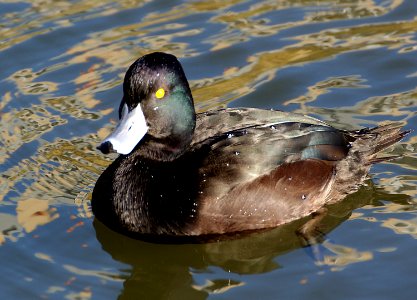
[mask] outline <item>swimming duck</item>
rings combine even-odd
[[[376,157],[377,153],[402,139],[408,132],[402,131],[398,125],[390,124],[370,129],[366,128],[355,131],[339,130],[317,119],[307,116],[288,112],[247,108],[219,109],[196,114],[190,88],[182,67],[176,57],[170,54],[155,52],[144,56],[135,61],[126,72],[123,85],[124,94],[119,107],[119,123],[115,129],[97,148],[103,153],[116,152],[120,154],[99,178],[94,188],[92,199],[92,210],[97,219],[109,227],[127,234],[162,237],[195,237],[230,234],[273,228],[313,214],[325,206],[342,200],[346,195],[355,191],[364,180],[372,164],[387,159]]]

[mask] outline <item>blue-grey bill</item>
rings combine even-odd
[[[142,110],[140,104],[135,108],[129,112],[127,105],[125,103],[122,110],[122,116],[119,123],[115,129],[107,138],[103,140],[102,144],[98,147],[103,153],[110,152],[115,152],[126,155],[130,153],[145,135],[148,131],[148,127]],[[113,151],[105,151],[102,149],[110,149]]]

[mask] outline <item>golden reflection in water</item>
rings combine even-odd
[[[402,35],[407,32],[415,32],[415,22],[405,22],[393,24],[374,24],[363,26],[316,33],[299,37],[299,43],[285,49],[268,53],[259,54],[249,59],[249,65],[241,72],[204,81],[205,85],[194,89],[195,98],[197,102],[204,102],[204,109],[225,104],[252,91],[255,84],[261,80],[273,77],[276,70],[285,66],[321,59],[348,51],[362,49],[370,45],[400,45],[404,47],[415,42],[409,40]],[[93,57],[101,59],[105,64],[117,69],[128,66],[134,59],[146,52],[138,48],[129,51],[125,50],[125,39],[133,37],[145,44],[150,49],[161,51],[169,51],[179,56],[190,55],[188,45],[178,43],[172,44],[171,40],[176,37],[198,34],[201,30],[185,30],[166,35],[153,36],[151,32],[162,29],[156,25],[178,20],[187,15],[199,12],[218,10],[227,12],[210,19],[214,23],[224,23],[228,25],[225,34],[232,33],[236,30],[246,32],[251,39],[259,34],[255,25],[245,29],[246,24],[256,17],[274,10],[284,9],[296,5],[308,4],[308,1],[285,1],[281,3],[262,3],[251,6],[247,11],[236,13],[226,10],[235,3],[218,1],[216,2],[207,2],[187,3],[166,12],[157,14],[150,14],[138,23],[112,28],[103,32],[94,33],[86,40],[79,42],[65,53],[69,56],[69,64],[84,62]],[[372,1],[362,1],[358,3],[347,4],[342,1],[334,1],[329,9],[324,9],[320,14],[332,14],[337,11],[351,12],[346,18],[359,17],[366,15],[384,14],[397,7],[403,1],[394,1],[388,6],[380,6]],[[292,23],[275,25],[264,24],[262,31],[273,35],[283,26],[295,27],[301,24]],[[82,1],[82,3],[68,9],[65,14],[78,13],[84,9],[91,9],[93,1]],[[212,43],[222,48],[231,46],[233,42],[226,46],[221,44],[233,39],[223,36],[213,39]],[[91,108],[91,103],[96,101],[91,92],[88,100],[84,99],[86,92],[77,100]],[[122,8],[133,7],[136,3],[121,3]],[[185,26],[180,23],[173,23],[174,28],[180,29]],[[101,82],[101,75],[98,71],[95,76],[97,82]],[[115,82],[103,88],[109,88],[120,83],[120,79]],[[311,22],[312,18],[307,14],[306,19],[300,22]],[[112,11],[105,10],[100,12],[105,15]],[[107,2],[101,1],[99,5],[103,5]],[[68,8],[63,3],[62,8]],[[329,4],[324,0],[323,5]],[[36,11],[37,4],[33,4]],[[241,43],[243,38],[238,38]],[[112,69],[107,67],[107,72]],[[353,12],[362,12],[357,14]]]
[[[244,10],[233,7],[245,1],[196,1],[184,3],[160,13],[151,13],[131,23],[118,23],[112,27],[78,36],[56,57],[51,57],[46,68],[40,69],[35,66],[25,66],[5,79],[16,88],[0,96],[0,164],[16,159],[2,174],[0,185],[0,200],[7,205],[11,202],[16,206],[16,210],[0,215],[0,245],[9,241],[15,241],[26,234],[36,232],[37,228],[63,217],[57,212],[62,208],[76,208],[70,218],[74,224],[63,230],[77,234],[76,229],[92,218],[89,203],[93,186],[98,176],[114,157],[105,157],[95,151],[94,146],[109,133],[115,122],[91,134],[79,134],[70,139],[54,138],[52,142],[42,140],[43,135],[76,120],[96,120],[109,115],[116,119],[116,105],[106,105],[104,110],[99,92],[120,89],[125,70],[139,56],[152,51],[166,51],[183,58],[207,54],[189,41],[201,36],[207,51],[214,53],[228,48],[264,37],[279,39],[276,35],[284,30],[317,23],[382,16],[393,11],[402,4],[403,0],[383,1],[364,0],[360,1],[298,0],[257,2]],[[291,37],[289,46],[268,51],[252,52],[243,66],[229,65],[226,59],[223,73],[195,80],[190,80],[197,109],[202,111],[223,106],[256,90],[257,86],[275,78],[281,69],[329,59],[346,53],[378,48],[394,49],[399,53],[416,52],[417,18],[406,21],[343,26]],[[360,89],[368,87],[366,79],[358,73],[345,76],[328,78],[311,84],[306,93],[286,101],[284,105],[295,105],[299,113],[320,115],[346,129],[362,122],[374,125],[378,122],[364,116],[391,117],[404,125],[414,121],[417,104],[417,89],[366,98],[351,105],[328,109],[315,104],[318,98],[339,88]],[[29,8],[22,13],[11,13],[0,18],[9,28],[0,31],[0,51],[60,28],[76,27],[78,22],[89,19],[101,22],[108,21],[104,17],[142,6],[151,1],[102,1],[84,0],[76,2],[28,0]],[[398,234],[417,238],[417,219],[401,219],[400,213],[417,212],[417,136],[413,135],[393,148],[386,154],[405,155],[391,163],[405,171],[396,177],[386,172],[377,173],[379,185],[393,195],[400,194],[410,196],[405,200],[396,202],[388,199],[378,206],[372,205],[362,208],[372,213],[366,214],[360,210],[353,213],[349,220],[363,220],[389,229]],[[397,251],[394,247],[366,251],[325,241],[323,245],[330,253],[315,263],[338,272],[352,264],[373,260],[375,251],[384,252]],[[243,281],[213,279],[191,286],[196,290],[211,294],[223,293],[247,284]],[[73,275],[69,282],[80,276],[97,277],[101,280],[124,281],[124,276],[65,264],[64,269]],[[280,18],[270,15],[294,7],[311,7],[320,9],[306,9],[300,19],[280,23]],[[209,22],[223,29],[210,33],[204,24],[191,27],[184,18],[210,13]],[[64,72],[71,66],[80,66],[67,82],[54,78],[54,72]],[[92,290],[88,287],[78,292],[68,292],[67,298],[92,299]],[[53,264],[55,256],[43,253],[34,253],[37,259]],[[32,152],[22,158],[16,152],[32,142]],[[51,286],[47,293],[64,292],[67,286]],[[2,110],[17,100],[20,105],[18,109]],[[105,99],[116,103],[121,99]],[[415,72],[408,77],[417,76]]]
[[[383,216],[382,218],[370,217],[369,216],[365,217],[365,214],[360,212],[356,212],[351,215],[350,220],[361,220],[374,223],[379,223],[383,227],[392,229],[395,233],[400,234],[405,234],[409,235],[415,239],[417,239],[417,218],[407,219],[402,219],[390,217],[386,218]],[[409,198],[409,204],[390,202],[384,202],[383,206],[379,206],[377,209],[373,206],[368,205],[361,208],[361,210],[370,210],[377,215],[381,214],[389,216],[393,214],[397,214],[403,212],[413,212],[417,211],[417,206],[415,184],[414,189],[412,196],[414,197]],[[401,193],[394,188],[392,193]],[[379,250],[382,252],[387,252],[387,250],[385,251]]]
[[[415,209],[417,209],[417,191],[416,187],[417,175],[403,175],[399,176],[395,176],[380,179],[380,184],[384,186],[386,190],[392,193],[400,193],[408,195],[415,199]],[[395,161],[397,165],[399,165],[405,169],[410,169],[408,170],[416,172],[417,157],[407,159],[399,159]]]
[[[338,20],[343,19],[360,18],[373,17],[383,15],[393,10],[402,4],[404,0],[394,0],[385,4],[385,6],[379,5],[372,0],[365,0],[363,1],[344,1],[344,5],[337,9],[332,9],[331,11],[321,12],[321,11],[312,13],[310,17],[312,20],[319,21]]]
[[[216,279],[218,280],[209,280],[207,279],[205,283],[201,285],[192,285],[193,288],[199,291],[204,291],[210,294],[221,294],[227,292],[231,289],[245,285],[245,282],[243,282],[232,280]]]
[[[306,13],[303,20],[280,24],[269,24],[271,20],[267,17],[261,17],[265,14],[275,11],[284,10],[294,6],[311,5],[310,1],[265,1],[250,6],[248,10],[236,12],[230,11],[212,18],[213,22],[225,23],[229,29],[208,40],[213,46],[212,51],[229,47],[234,44],[243,42],[258,36],[266,36],[275,34],[284,29],[295,27],[314,22],[323,22],[330,21],[383,15],[398,7],[404,1],[400,0],[395,1],[385,6],[379,5],[372,0],[366,0],[364,1],[314,1],[315,6],[322,4],[321,10],[314,10]]]
[[[323,246],[328,250],[335,254],[333,255],[325,255],[321,261],[315,262],[319,265],[324,265],[331,266],[330,270],[335,271],[341,271],[347,266],[351,264],[361,262],[368,261],[373,259],[373,253],[369,251],[359,251],[353,248],[341,245],[334,244],[328,241],[323,241]]]
[[[23,230],[28,233],[34,231],[37,227],[51,222],[57,219],[59,215],[53,206],[62,203],[74,206],[74,200],[78,209],[77,218],[92,218],[91,212],[88,204],[91,194],[92,186],[101,170],[110,163],[110,159],[97,154],[89,142],[97,137],[89,137],[77,138],[70,141],[60,140],[39,147],[38,152],[28,159],[24,159],[15,166],[4,172],[3,177],[9,179],[2,182],[0,197],[0,201],[21,182],[31,182],[20,195],[16,210],[17,219],[12,215],[6,214],[2,216],[1,228],[8,231],[13,228],[13,232]],[[0,244],[9,239],[15,239],[12,235],[0,234]],[[86,143],[85,138],[91,140]]]
[[[86,0],[74,2],[63,0],[54,1],[56,0],[35,0],[33,1],[20,1],[30,3],[30,7],[23,12],[14,13],[10,13],[4,16],[4,20],[8,25],[8,30],[0,32],[0,40],[6,40],[6,43],[0,43],[0,50],[4,50],[14,45],[22,43],[39,35],[47,33],[50,27],[55,28],[59,28],[73,26],[75,22],[81,19],[96,18],[110,15],[122,10],[140,6],[147,2],[146,0],[125,0],[114,2],[115,1],[103,0],[98,1],[92,0]],[[44,23],[53,23],[48,28],[44,28]]]
[[[17,205],[16,211],[17,215],[17,222],[23,227],[25,231],[29,233],[36,229],[37,226],[47,224],[60,216],[56,213],[54,208],[49,208],[49,204],[47,200],[33,199],[28,199],[26,200],[20,200]]]
[[[31,69],[23,69],[18,71],[9,77],[9,80],[15,83],[18,89],[23,95],[27,95],[32,94],[37,95],[56,91],[58,84],[53,82],[33,82],[43,71],[36,73]]]
[[[330,92],[330,89],[343,88],[360,88],[365,87],[355,75],[354,77],[336,78],[332,78],[325,82],[319,82],[308,88],[308,92],[304,95],[298,97],[285,102],[285,105],[293,104],[295,103],[299,104],[299,108],[293,111],[304,114],[313,114],[330,116],[330,121],[346,128],[351,128],[352,124],[357,124],[360,119],[367,115],[392,116],[400,117],[403,125],[415,115],[414,109],[417,104],[417,96],[416,89],[399,93],[388,95],[368,98],[364,100],[356,102],[354,105],[344,106],[339,105],[334,109],[314,106],[314,102],[319,96]],[[377,124],[377,122],[367,119],[367,123]],[[342,104],[344,99],[334,99]],[[417,145],[411,142],[411,145]],[[410,145],[410,141],[406,144]]]
[[[372,24],[353,27],[346,29],[335,29],[331,31],[324,31],[309,35],[303,35],[296,39],[300,41],[293,45],[274,51],[264,53],[260,53],[248,59],[249,65],[245,66],[243,70],[234,75],[213,79],[208,85],[193,90],[197,102],[204,102],[208,99],[219,98],[219,104],[225,104],[230,101],[230,98],[224,98],[224,95],[231,94],[240,97],[244,95],[241,89],[246,87],[245,92],[249,91],[258,81],[281,68],[324,59],[350,51],[357,51],[366,49],[371,45],[374,47],[405,47],[416,44],[416,41],[411,38],[411,34],[415,33],[417,29],[417,20],[385,24]],[[406,34],[410,34],[410,36],[403,36]],[[327,44],[322,42],[327,40]]]
[[[21,196],[22,199],[35,198],[49,200],[51,204],[56,204],[57,201],[69,204],[73,204],[77,194],[94,182],[98,174],[100,174],[102,169],[109,164],[111,158],[103,157],[97,153],[90,143],[92,139],[96,141],[96,137],[83,137],[85,138],[76,138],[70,141],[64,140],[57,140],[54,142],[40,146],[37,153],[29,158],[20,162],[15,166],[7,170],[4,174],[4,178],[8,178],[5,186],[2,186],[2,192],[1,197],[14,189],[15,185],[24,181],[34,182],[27,187]],[[89,138],[88,143],[84,139]]]
[[[417,239],[417,218],[406,220],[395,218],[390,218],[388,219],[382,223],[382,226],[388,228],[392,229],[396,234],[406,234],[411,236],[415,239]]]
[[[151,13],[143,18],[140,22],[111,28],[103,32],[92,33],[91,38],[80,42],[65,53],[71,56],[70,63],[86,62],[90,57],[96,57],[102,59],[105,63],[116,67],[127,66],[138,57],[144,55],[147,51],[142,48],[137,47],[130,51],[125,50],[126,46],[126,39],[131,38],[135,38],[139,43],[143,43],[155,51],[167,51],[181,57],[187,53],[189,45],[184,43],[173,43],[172,38],[190,36],[201,33],[203,29],[181,30],[187,26],[181,23],[174,22],[188,15],[192,15],[198,12],[206,12],[223,9],[242,1],[200,1],[198,2],[185,3],[166,12],[155,13]],[[156,36],[151,33],[158,31],[165,28],[178,31],[167,35],[163,35],[159,34]]]
[[[12,96],[10,91],[7,92],[3,95],[2,96],[0,102],[0,110],[1,112],[12,99]]]
[[[125,70],[138,57],[150,51],[168,51],[180,57],[199,56],[199,52],[186,42],[180,42],[181,38],[192,37],[205,32],[205,28],[190,28],[182,18],[203,13],[211,13],[210,23],[223,25],[224,29],[212,35],[206,35],[205,43],[210,44],[213,52],[262,36],[273,36],[282,30],[312,23],[384,15],[396,9],[404,1],[396,0],[383,5],[378,1],[312,1],[304,0],[260,2],[250,6],[245,10],[234,11],[234,5],[244,1],[202,1],[185,3],[161,13],[151,13],[134,23],[120,25],[80,37],[59,56],[66,59],[64,63],[52,63],[47,69],[37,70],[29,67],[19,70],[7,79],[16,86],[16,92],[3,94],[0,100],[0,110],[22,95],[35,97],[40,103],[1,114],[0,135],[3,145],[0,149],[0,163],[4,163],[15,151],[31,141],[40,140],[38,152],[7,169],[4,175],[9,179],[1,184],[0,200],[18,184],[24,180],[32,182],[25,190],[22,199],[46,199],[51,206],[58,202],[73,203],[75,197],[82,218],[91,216],[85,201],[88,197],[88,189],[111,159],[102,157],[92,147],[108,133],[109,127],[105,128],[96,135],[80,136],[70,140],[56,140],[46,146],[41,139],[43,134],[67,123],[66,114],[76,119],[97,119],[114,112],[113,108],[97,110],[100,101],[96,95],[100,92],[120,87]],[[379,47],[398,48],[398,52],[415,51],[416,43],[417,19],[407,21],[371,24],[331,29],[293,37],[294,44],[274,51],[253,53],[242,68],[226,65],[223,74],[191,81],[194,97],[199,111],[226,105],[230,102],[254,91],[258,84],[270,81],[280,69],[330,58],[344,53]],[[23,13],[11,13],[2,18],[10,23],[8,30],[0,32],[0,38],[6,41],[0,44],[0,51],[47,32],[43,25],[50,22],[49,29],[54,29],[73,26],[80,20],[100,18],[128,9],[143,6],[147,1],[101,1],[85,0],[74,3],[66,1],[27,1],[31,6]],[[416,90],[365,99],[352,106],[332,110],[312,106],[317,98],[335,88],[366,88],[366,81],[357,74],[318,82],[309,87],[306,94],[287,101],[286,104],[299,104],[298,112],[330,116],[332,121],[337,122],[349,128],[364,115],[396,116],[404,123],[414,116],[417,103]],[[88,70],[74,75],[72,82],[76,87],[71,95],[63,95],[60,89],[66,82],[38,80],[40,76],[72,66],[90,62],[93,58],[101,63],[89,64]],[[322,9],[305,12],[303,19],[285,23],[275,23],[267,16],[271,12],[319,4]],[[391,191],[416,196],[416,176],[406,175],[380,180]],[[407,154],[395,164],[414,171],[417,165],[415,153],[417,142],[415,135],[410,141],[397,146],[393,151],[397,154]],[[163,29],[171,29],[171,34],[156,34]],[[110,79],[104,79],[104,75],[111,73],[119,74]]]
[[[329,93],[332,89],[341,88],[364,88],[368,86],[364,83],[367,82],[358,75],[353,75],[349,76],[334,77],[318,82],[313,85],[309,87],[307,93],[296,98],[285,101],[285,105],[296,104],[300,105],[303,110],[309,102],[313,102],[320,96]]]
[[[3,145],[0,149],[0,163],[4,163],[9,156],[23,145],[39,138],[46,132],[50,131],[55,127],[66,123],[67,121],[58,115],[53,115],[41,105],[32,105],[31,107],[22,109],[18,111],[14,110],[2,114],[0,124],[0,135]]]
[[[267,53],[260,53],[248,59],[249,65],[243,68],[240,72],[204,80],[204,85],[199,82],[193,82],[196,102],[202,102],[204,110],[227,103],[252,91],[255,84],[273,77],[276,70],[286,66],[322,59],[348,51],[365,49],[368,45],[377,46],[398,46],[407,47],[416,42],[411,40],[403,34],[415,32],[416,21],[384,24],[374,24],[344,29],[338,29],[300,36],[298,43],[284,49]],[[108,65],[105,70],[98,68],[89,72],[95,78],[93,86],[101,83],[101,74],[115,69],[120,70],[123,66],[127,66],[135,59],[146,52],[138,48],[127,51],[125,45],[125,38],[133,37],[147,45],[149,49],[172,52],[179,56],[190,55],[187,44],[179,44],[171,45],[170,41],[177,36],[184,36],[198,34],[200,30],[187,30],[165,35],[152,36],[152,31],[161,29],[156,25],[180,19],[185,15],[203,11],[222,10],[231,7],[233,3],[224,4],[217,2],[211,4],[204,3],[189,3],[164,13],[156,15],[151,14],[139,23],[112,28],[103,32],[95,33],[86,40],[79,42],[65,53],[69,56],[68,64],[74,64],[84,62],[91,58],[98,58]],[[258,16],[273,10],[285,9],[293,5],[301,5],[308,2],[284,2],[280,4],[263,3],[249,7],[248,11],[237,13],[230,12],[211,19],[213,23],[219,22],[228,24],[228,29],[224,32],[233,32],[235,27],[239,28],[235,21],[251,17]],[[339,8],[345,11],[369,11],[371,15],[375,15],[375,11],[385,13],[399,5],[402,1],[395,1],[389,6],[379,6],[372,1],[362,1],[359,3],[347,5],[341,2],[334,2],[330,10],[323,10],[322,14],[331,13]],[[77,93],[76,102],[80,101],[86,107],[95,107],[94,90],[87,88]],[[58,96],[44,101],[51,105],[58,101],[72,102]],[[107,89],[120,84],[120,79],[113,82],[103,84],[103,88]],[[247,30],[251,37],[256,36],[256,30]],[[183,25],[174,23],[174,28],[182,29]],[[231,40],[224,37],[218,37],[221,42]],[[79,117],[86,114],[78,113],[73,108],[72,111]],[[92,6],[91,1],[86,1],[85,8]],[[72,8],[67,14],[72,11],[79,12],[80,8]],[[354,15],[350,17],[360,17],[364,14]],[[270,34],[278,32],[270,29]],[[291,24],[288,26],[297,26],[301,24]],[[42,83],[35,83],[39,85],[42,89]],[[220,45],[215,39],[214,44]],[[312,21],[308,19],[302,22]],[[145,32],[140,30],[146,28]]]

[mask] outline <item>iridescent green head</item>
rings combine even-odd
[[[192,95],[184,71],[175,56],[160,52],[156,52],[141,57],[130,66],[124,78],[123,89],[124,95],[119,108],[119,115],[120,123],[112,134],[104,140],[98,148],[104,153],[115,152],[126,155],[131,153],[134,149],[142,155],[155,159],[166,160],[171,160],[181,155],[191,141],[195,126],[195,113]]]

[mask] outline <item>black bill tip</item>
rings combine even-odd
[[[112,153],[115,152],[113,148],[113,146],[111,142],[109,141],[105,141],[107,142],[104,142],[98,146],[96,148],[102,152],[104,154]]]

